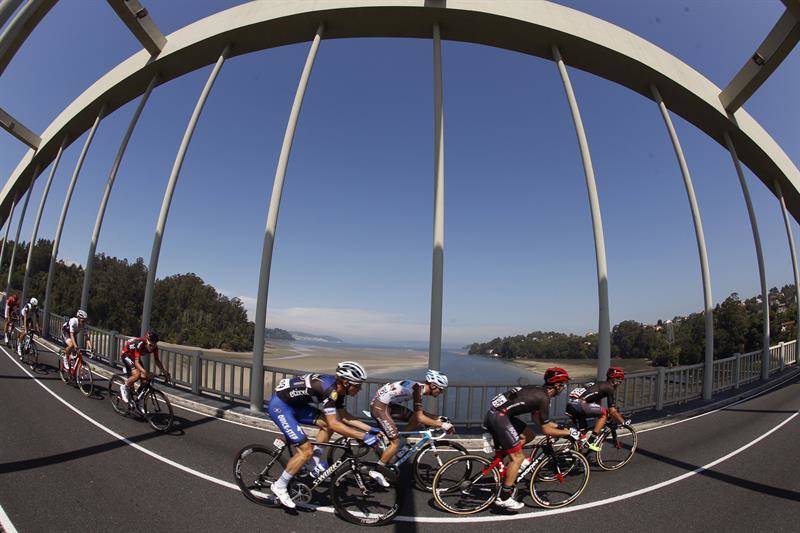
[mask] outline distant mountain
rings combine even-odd
[[[282,340],[297,340],[291,333],[285,330],[277,328],[265,328],[265,339]]]
[[[320,335],[313,334],[302,332],[294,331],[289,332],[294,338],[294,340],[305,341],[319,342],[340,343],[344,343],[343,340],[332,336]]]

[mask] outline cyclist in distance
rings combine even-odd
[[[531,413],[533,419],[541,428],[544,435],[554,437],[570,437],[577,440],[580,433],[576,430],[560,429],[557,424],[549,419],[550,399],[562,392],[570,378],[566,370],[559,367],[547,368],[544,374],[544,385],[516,387],[492,399],[490,407],[484,419],[484,426],[494,439],[496,449],[504,450],[510,459],[504,479],[500,496],[494,503],[500,507],[512,510],[518,510],[524,507],[523,503],[512,498],[514,484],[524,458],[522,450],[525,443],[535,438],[532,429],[516,416]]]
[[[71,368],[72,356],[78,349],[77,337],[80,333],[84,334],[88,351],[92,349],[92,344],[88,333],[87,314],[84,310],[78,310],[75,316],[67,320],[62,326],[62,335],[66,345],[65,352],[65,365],[68,371]]]
[[[587,441],[588,448],[595,452],[599,452],[600,448],[597,444],[596,440],[605,425],[609,415],[620,424],[625,424],[625,419],[616,407],[615,396],[617,387],[623,382],[625,374],[621,367],[610,367],[606,374],[608,380],[585,387],[579,387],[571,391],[566,410],[567,414],[578,422],[579,428],[584,429],[588,428],[586,420],[589,417],[598,417],[591,434]],[[608,409],[604,408],[600,402],[605,397],[607,401]]]
[[[23,340],[29,331],[38,331],[38,300],[35,298],[31,298],[29,302],[23,306],[20,312],[21,318],[21,329],[18,338],[17,354],[21,357],[22,355],[22,350]]]
[[[449,432],[453,427],[450,422],[441,420],[435,415],[425,412],[423,408],[423,396],[429,396],[438,397],[448,386],[448,380],[447,376],[435,370],[428,370],[426,374],[426,383],[421,383],[410,380],[397,381],[383,385],[377,392],[371,403],[370,412],[389,441],[389,445],[383,453],[378,464],[385,465],[389,463],[397,451],[399,444],[398,430],[395,421],[401,421],[407,423],[402,431],[412,431],[424,425],[441,428]],[[413,399],[413,411],[401,404]]]
[[[312,445],[300,424],[315,425],[319,428],[316,442],[327,443],[333,432],[349,437],[359,439],[369,446],[376,446],[378,440],[371,427],[353,417],[345,410],[345,397],[356,396],[367,376],[366,371],[358,362],[344,361],[337,365],[335,375],[319,374],[309,374],[281,380],[275,388],[267,409],[269,415],[295,449],[295,453],[287,463],[281,476],[270,488],[272,492],[285,507],[292,508],[296,506],[287,490],[288,484],[306,463],[313,459],[315,465],[312,475],[318,476],[329,468],[323,460],[321,448]],[[379,472],[371,471],[369,475],[385,487],[389,484]]]
[[[127,378],[124,384],[120,388],[120,394],[124,402],[129,403],[135,382],[141,380],[143,384],[150,379],[150,375],[141,362],[141,357],[146,354],[152,354],[157,365],[165,377],[166,382],[170,382],[170,375],[161,362],[157,344],[159,339],[157,333],[153,330],[148,330],[144,337],[138,338],[133,338],[126,341],[123,347],[123,351],[120,357],[125,369]]]
[[[12,331],[13,325],[19,306],[19,297],[16,295],[9,295],[6,300],[4,313],[5,321],[4,329],[5,335],[5,341],[7,345],[9,342],[9,335]]]

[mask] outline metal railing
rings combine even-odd
[[[193,393],[214,396],[223,400],[243,404],[249,404],[251,362],[246,359],[215,357],[193,348],[165,346],[159,347],[161,361],[171,374],[176,387]],[[657,409],[701,398],[704,371],[703,363],[669,368],[661,367],[653,370],[628,374],[618,392],[618,402],[626,413],[650,409]],[[462,427],[480,426],[491,398],[517,385],[463,385],[453,384],[438,399],[428,398],[426,408],[446,416]],[[728,391],[759,380],[761,376],[761,350],[713,361],[713,394]],[[125,341],[132,337],[90,326],[89,333],[96,356],[112,367],[121,367],[119,359]],[[781,371],[787,366],[797,364],[796,340],[770,347],[770,374]],[[368,380],[356,397],[347,397],[347,409],[355,415],[361,416],[362,410],[369,410],[370,401],[386,380]],[[264,367],[264,391],[272,391],[281,380],[308,373],[307,372],[275,367]],[[551,419],[563,419],[568,394],[564,393],[551,400]],[[51,314],[48,325],[51,339],[58,340],[65,317]],[[568,387],[568,392],[579,385],[574,383]],[[149,367],[155,369],[152,360]]]

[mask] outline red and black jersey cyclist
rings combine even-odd
[[[271,485],[270,490],[286,508],[295,507],[287,488],[290,481],[305,464],[313,459],[315,464],[313,475],[318,475],[329,467],[322,460],[322,449],[312,445],[300,424],[315,425],[319,428],[316,442],[327,443],[333,432],[349,437],[360,439],[369,446],[374,446],[379,442],[371,427],[352,416],[345,410],[345,396],[356,396],[367,376],[366,371],[358,362],[344,361],[337,364],[336,375],[310,374],[284,379],[276,387],[268,405],[267,413],[295,448],[295,453],[286,464],[284,471],[278,480]],[[382,485],[389,486],[388,481],[378,472],[370,470],[369,475]]]
[[[4,314],[5,322],[4,326],[5,338],[5,343],[9,345],[9,334],[10,334],[19,309],[19,297],[16,295],[9,295],[6,300]]]
[[[157,333],[150,329],[142,338],[132,338],[125,342],[122,353],[120,357],[125,369],[127,377],[126,381],[120,388],[120,393],[122,398],[126,403],[130,402],[131,393],[137,380],[142,380],[142,385],[150,379],[150,375],[141,362],[142,355],[152,354],[157,365],[165,377],[166,381],[170,382],[170,375],[161,362],[157,344],[159,339]]]
[[[617,387],[623,382],[625,374],[621,367],[610,367],[607,372],[607,380],[587,387],[580,387],[573,390],[570,395],[566,410],[567,414],[577,421],[579,428],[584,429],[588,427],[586,419],[592,417],[598,417],[587,443],[589,449],[596,452],[601,451],[596,440],[606,423],[609,415],[620,424],[626,424],[625,420],[617,408],[615,397]],[[603,407],[600,403],[604,397],[607,401],[608,408]]]
[[[531,413],[533,419],[540,427],[544,435],[555,437],[565,437],[580,438],[577,430],[560,429],[549,417],[550,399],[560,393],[565,387],[570,378],[568,374],[563,368],[553,367],[547,369],[544,375],[544,385],[516,387],[492,399],[490,408],[484,419],[484,426],[494,439],[495,449],[504,451],[510,458],[500,495],[495,504],[506,509],[518,510],[525,506],[512,498],[515,480],[524,459],[523,446],[535,437],[531,428],[516,416]]]

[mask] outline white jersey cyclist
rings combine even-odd
[[[79,319],[75,317],[72,317],[62,325],[62,333],[65,339],[65,340],[70,338],[70,333],[76,336],[80,333],[88,334],[89,330],[88,328],[88,324],[84,323],[82,327],[79,322]]]
[[[376,392],[375,400],[387,405],[394,404],[404,404],[413,398],[414,407],[422,407],[423,400],[422,399],[425,384],[410,380],[403,380],[385,384]]]

